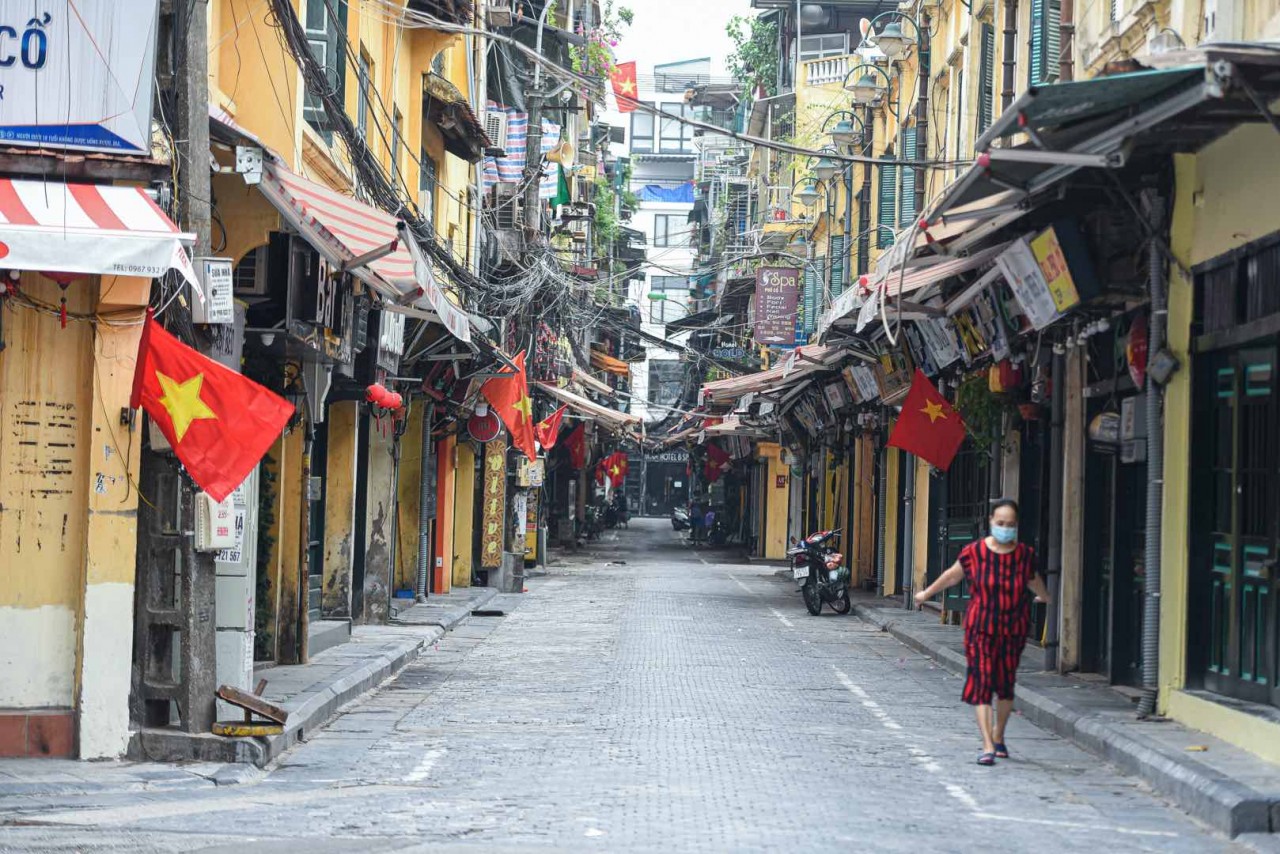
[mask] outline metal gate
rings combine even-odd
[[[957,560],[961,550],[982,535],[988,514],[989,471],[990,457],[986,451],[975,448],[967,439],[948,471],[933,482],[930,489],[930,521],[934,536],[930,540],[928,581],[932,582]],[[962,611],[968,605],[969,593],[966,583],[945,593],[944,609]]]

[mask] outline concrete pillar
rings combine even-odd
[[[302,472],[305,426],[299,424],[284,438],[281,447],[280,478],[277,483],[280,497],[280,508],[277,519],[279,535],[275,545],[278,553],[275,605],[276,661],[282,664],[299,663],[300,648],[299,604],[306,591],[305,581],[302,577],[303,557],[301,550],[301,528],[307,505],[303,493]]]
[[[323,618],[345,619],[351,616],[351,588],[355,546],[356,479],[358,464],[358,435],[361,428],[360,405],[357,400],[330,403],[328,410],[328,441],[325,477],[325,529],[321,608]]]
[[[900,503],[898,499],[900,462],[902,454],[897,449],[887,448],[882,452],[888,455],[886,469],[886,501],[884,591],[886,595],[892,595],[897,589],[899,584],[897,563],[900,546],[900,538],[899,513]]]
[[[457,443],[456,450],[457,461],[454,500],[454,526],[452,560],[452,584],[456,587],[471,587],[472,574],[475,489],[476,485],[475,470],[476,457],[474,447],[469,441]]]
[[[1059,594],[1060,624],[1059,670],[1063,672],[1073,671],[1079,667],[1081,640],[1083,568],[1083,534],[1084,514],[1069,510],[1083,507],[1085,450],[1085,403],[1084,394],[1086,361],[1084,347],[1075,347],[1067,351],[1063,437],[1064,468],[1063,475],[1063,506],[1068,512],[1063,512],[1062,545],[1062,575]]]
[[[129,695],[131,684],[134,590],[137,537],[137,492],[131,484],[139,475],[140,433],[122,426],[117,413],[128,406],[141,327],[99,325],[94,328],[92,402],[80,415],[87,424],[87,468],[80,471],[87,485],[87,522],[85,533],[82,616],[78,655],[78,737],[80,758],[113,758],[124,754],[129,738]],[[98,283],[102,294],[110,294],[110,302],[99,301],[99,310],[145,306],[150,289],[150,279],[105,277]],[[23,558],[12,555],[20,565]]]
[[[362,532],[366,539],[364,584],[363,589],[364,612],[362,621],[372,624],[387,623],[389,616],[392,576],[390,539],[394,532],[393,516],[397,507],[394,458],[394,440],[389,426],[376,423],[373,419],[367,419],[366,426],[371,431],[368,446],[367,473],[366,530]]]

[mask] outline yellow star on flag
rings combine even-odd
[[[521,423],[524,420],[531,420],[532,411],[531,400],[526,394],[512,404],[513,409],[522,416]]]
[[[634,81],[628,79],[621,82],[619,88],[620,92],[626,95],[634,95],[636,91],[636,86]]]
[[[192,423],[197,420],[218,419],[216,415],[203,400],[200,395],[204,378],[203,372],[181,383],[157,370],[156,375],[164,394],[160,401],[171,418],[175,440],[181,442]]]
[[[920,411],[927,415],[930,419],[931,424],[935,422],[940,418],[944,419],[947,417],[944,411],[944,407],[941,403],[929,400],[926,400],[925,406]]]

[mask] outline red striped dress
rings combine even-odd
[[[1020,542],[1011,553],[1001,554],[990,550],[984,538],[965,546],[958,558],[969,586],[970,599],[964,619],[965,647],[968,671],[962,697],[964,702],[974,705],[990,704],[993,696],[1003,699],[1013,699],[1018,663],[1030,629],[1029,599],[1027,586],[1034,572],[1034,549]]]

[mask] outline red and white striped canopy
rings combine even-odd
[[[67,183],[52,181],[0,179],[0,268],[89,274],[157,277],[174,268],[195,286],[194,272],[183,244],[194,244],[195,236],[182,232],[140,187]]]
[[[295,174],[279,163],[268,162],[259,187],[286,220],[315,248],[333,262],[346,263],[400,239],[399,222],[391,215]],[[445,294],[431,270],[431,266],[417,245],[400,240],[394,251],[365,265],[353,269],[351,273],[392,300],[417,293],[412,307],[429,313],[430,319],[438,319],[456,337],[463,341],[470,341],[470,321],[466,313]],[[391,310],[404,310],[398,305]]]

